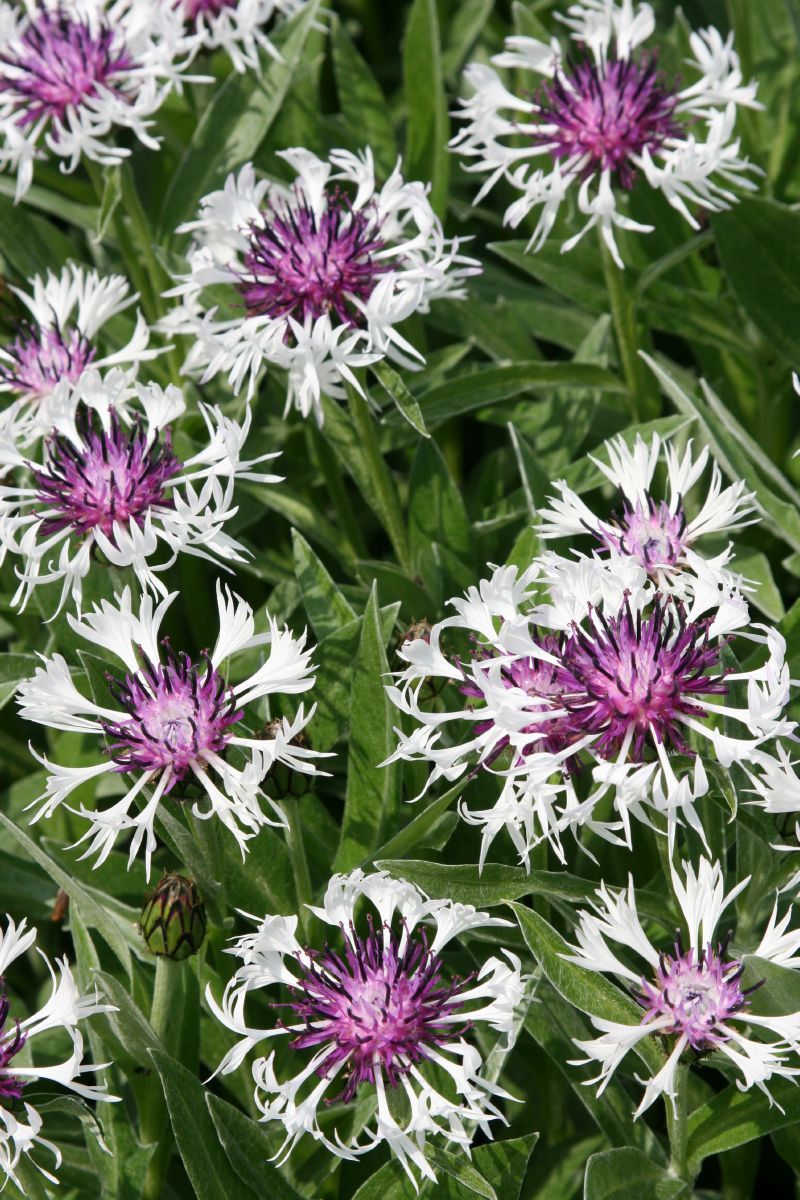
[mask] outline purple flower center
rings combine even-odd
[[[124,47],[119,45],[117,33],[106,24],[77,19],[61,7],[51,11],[40,11],[27,27],[15,52],[0,55],[0,90],[12,96],[19,113],[18,122],[24,128],[45,119],[67,126],[69,111],[110,92],[121,97],[120,78],[135,68],[135,63]]]
[[[62,379],[74,384],[94,358],[96,351],[78,329],[64,330],[26,325],[12,344],[5,349],[12,363],[0,361],[0,378],[15,392],[32,400],[48,395]]]
[[[26,1036],[20,1029],[18,1021],[13,1036],[5,1028],[9,1013],[10,1003],[4,991],[0,997],[0,1101],[12,1101],[21,1099],[26,1081],[10,1073],[10,1064],[15,1056],[25,1044]]]
[[[291,316],[301,323],[307,318],[314,320],[329,312],[347,326],[361,325],[363,317],[357,302],[368,300],[379,277],[389,269],[385,263],[375,261],[375,255],[386,245],[380,236],[380,223],[373,211],[365,209],[354,211],[345,197],[335,191],[327,196],[327,207],[321,216],[316,216],[303,199],[264,212],[264,227],[252,227],[249,234],[250,246],[244,258],[245,274],[238,286],[249,315],[266,315],[275,319]]]
[[[681,505],[673,513],[665,501],[657,503],[649,497],[647,511],[639,503],[634,510],[626,506],[622,516],[600,532],[600,539],[607,547],[634,558],[648,571],[662,567],[672,567],[677,563],[685,547],[686,516]]]
[[[709,641],[710,618],[697,622],[687,622],[682,603],[666,604],[657,596],[651,616],[633,615],[627,600],[619,616],[607,619],[601,612],[592,609],[590,630],[575,626],[563,649],[564,670],[570,681],[561,703],[570,710],[570,725],[577,731],[600,734],[595,746],[603,757],[616,756],[627,743],[630,761],[642,761],[645,746],[649,736],[681,753],[691,753],[680,730],[682,717],[702,718],[707,715],[697,697],[726,692],[718,644]]]
[[[230,729],[243,715],[225,681],[206,657],[196,664],[185,654],[176,655],[165,638],[163,643],[169,660],[164,664],[154,664],[142,654],[144,665],[138,672],[126,675],[121,681],[108,676],[108,686],[115,700],[130,716],[118,722],[100,720],[109,741],[108,752],[121,772],[172,770],[166,792],[196,769],[203,770],[209,759],[222,753],[231,736]]]
[[[236,8],[238,0],[183,0],[183,9],[187,21],[193,23],[203,16],[217,16],[224,8]]]
[[[684,953],[679,934],[673,955],[661,954],[654,984],[643,978],[641,993],[635,993],[636,1000],[645,1010],[643,1024],[658,1018],[670,1017],[672,1024],[662,1031],[668,1034],[684,1035],[692,1049],[699,1052],[712,1050],[731,1035],[724,1028],[725,1021],[746,1008],[750,994],[763,984],[763,980],[746,990],[740,986],[744,967],[738,960],[723,961],[727,945],[727,940],[714,949],[710,943],[696,957],[693,948]]]
[[[46,461],[42,468],[33,472],[40,503],[49,510],[41,528],[45,536],[69,528],[81,536],[96,528],[111,537],[115,522],[125,524],[132,520],[141,526],[148,511],[155,507],[168,508],[173,504],[165,492],[166,485],[181,467],[181,462],[172,454],[170,432],[167,428],[161,438],[148,436],[138,419],[130,429],[123,428],[116,413],[112,413],[108,430],[94,428],[91,413],[81,408],[77,422],[81,441],[79,446],[63,434],[54,434],[48,439]]]
[[[556,70],[553,80],[543,85],[536,99],[544,122],[533,138],[548,148],[555,160],[577,157],[585,161],[586,174],[607,170],[615,174],[622,188],[631,188],[635,178],[635,159],[646,147],[652,152],[681,130],[673,118],[678,98],[664,87],[653,57],[646,57],[639,64],[631,59],[610,60],[603,67],[588,59],[570,64],[567,71]]]
[[[370,934],[363,939],[352,930],[342,956],[327,947],[323,954],[307,951],[314,958],[293,988],[297,996],[289,1005],[305,1023],[305,1029],[291,1043],[293,1049],[326,1046],[327,1050],[316,1072],[323,1078],[344,1064],[346,1084],[340,1098],[348,1103],[362,1083],[374,1083],[379,1070],[393,1088],[412,1066],[428,1057],[431,1050],[460,1035],[470,1026],[467,1019],[463,1025],[448,1019],[461,1008],[459,993],[469,980],[455,979],[445,983],[439,958],[431,953],[424,930],[398,935],[388,930],[374,931],[370,925]]]

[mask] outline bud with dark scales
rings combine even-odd
[[[148,949],[155,955],[177,960],[188,958],[199,950],[205,937],[207,921],[204,903],[194,880],[176,873],[165,875],[147,899],[142,914],[140,929]]]

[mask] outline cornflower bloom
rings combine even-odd
[[[20,582],[11,604],[24,608],[35,588],[49,583],[61,583],[59,610],[69,596],[80,611],[84,579],[98,558],[118,568],[131,568],[140,586],[163,596],[167,590],[159,575],[183,552],[218,562],[242,562],[247,556],[244,546],[225,533],[225,524],[235,515],[234,494],[237,479],[276,484],[282,478],[254,469],[278,455],[272,452],[247,461],[241,454],[252,422],[249,408],[241,425],[211,406],[199,405],[206,428],[207,444],[182,462],[172,450],[171,424],[186,411],[183,396],[175,386],[135,385],[131,401],[125,399],[126,389],[116,393],[96,377],[84,376],[85,388],[67,389],[60,412],[50,411],[53,424],[39,461],[22,450],[30,432],[25,406],[13,406],[0,419],[0,460],[6,468],[6,479],[0,486],[0,562],[9,554],[21,560],[16,569]],[[7,480],[11,467],[26,473],[18,484]]]
[[[261,51],[280,62],[280,56],[269,35],[268,28],[281,19],[293,16],[306,6],[307,0],[178,0],[188,31],[194,36],[196,45],[205,52],[212,53],[221,49],[228,55],[235,70],[240,73],[248,70],[261,71]]]
[[[68,614],[69,624],[95,651],[105,649],[123,666],[107,672],[107,705],[78,691],[64,656],[42,657],[42,665],[17,691],[21,717],[47,727],[91,734],[101,740],[102,760],[82,767],[56,764],[33,752],[49,774],[43,795],[30,806],[37,809],[32,821],[50,816],[82,784],[114,774],[122,777],[123,796],[106,809],[74,809],[90,823],[79,843],[90,842],[83,857],[96,856],[95,867],[104,862],[118,837],[130,833],[129,864],[143,845],[148,878],[156,842],[154,823],[162,803],[187,804],[197,819],[218,818],[235,838],[244,857],[250,839],[265,825],[285,826],[284,812],[261,788],[262,780],[277,761],[303,773],[314,774],[315,751],[292,742],[314,716],[300,705],[294,717],[271,723],[269,734],[257,732],[263,724],[249,707],[267,696],[302,694],[314,686],[311,650],[305,649],[305,632],[299,639],[268,616],[269,631],[256,634],[252,607],[217,584],[219,632],[214,649],[193,657],[173,649],[168,637],[159,641],[160,623],[178,593],[169,594],[155,609],[151,597],[141,597],[138,614],[133,611],[129,588],[111,602],[103,601],[79,620]],[[237,657],[265,645],[269,650],[263,662],[235,684]]]
[[[549,497],[549,506],[540,511],[539,535],[547,539],[571,538],[584,533],[593,537],[605,549],[636,560],[657,583],[662,592],[685,593],[687,572],[695,575],[693,583],[696,588],[698,556],[694,544],[707,535],[731,533],[757,520],[754,493],[746,491],[742,480],[723,488],[720,468],[713,459],[707,493],[694,517],[688,517],[685,497],[699,483],[709,463],[710,454],[707,446],[694,458],[690,439],[682,455],[667,441],[654,434],[648,444],[638,433],[631,449],[620,435],[604,444],[608,462],[589,456],[601,474],[622,493],[622,509],[606,518],[598,516],[562,479],[554,484],[558,495]],[[725,569],[732,557],[733,546],[729,546],[712,560],[701,560],[723,585],[731,579]],[[668,499],[657,498],[653,486],[655,472],[663,458],[667,473]]]
[[[0,168],[16,172],[16,200],[20,200],[31,186],[35,160],[56,156],[63,171],[73,172],[84,157],[106,168],[123,162],[132,151],[111,139],[128,130],[146,146],[157,150],[160,141],[150,132],[154,116],[172,90],[180,88],[193,53],[193,40],[186,35],[182,15],[174,4],[162,4],[152,0],[25,0],[25,4],[0,4]]]
[[[24,1192],[17,1172],[24,1155],[52,1184],[58,1182],[54,1173],[61,1164],[61,1154],[57,1147],[42,1135],[45,1119],[25,1090],[33,1083],[56,1084],[88,1101],[116,1101],[120,1098],[108,1094],[105,1085],[81,1082],[82,1075],[103,1070],[108,1064],[91,1064],[84,1062],[84,1044],[81,1023],[94,1015],[115,1011],[114,1006],[100,1003],[96,989],[80,993],[66,958],[56,960],[55,969],[43,951],[38,950],[51,976],[51,992],[38,1012],[24,1017],[15,1012],[5,988],[6,970],[34,946],[38,932],[27,928],[24,917],[17,926],[11,917],[6,917],[5,929],[0,925],[0,1171]],[[69,1052],[65,1060],[54,1062],[50,1046],[55,1031],[61,1029],[69,1044]],[[36,1050],[31,1053],[38,1037],[44,1034],[48,1049],[46,1053],[48,1065],[36,1063]],[[53,1168],[47,1169],[33,1157],[41,1149],[53,1157]]]
[[[50,426],[52,397],[66,385],[78,384],[87,368],[100,371],[121,367],[133,367],[162,353],[159,349],[148,348],[150,331],[141,313],[137,309],[135,327],[127,343],[104,354],[99,344],[105,324],[134,304],[138,297],[130,294],[127,280],[121,275],[104,276],[97,272],[71,263],[58,273],[32,277],[29,292],[15,287],[11,289],[29,311],[30,317],[19,324],[14,339],[0,348],[0,390],[29,403],[33,433],[40,434]]]
[[[567,195],[576,195],[578,212],[586,219],[578,233],[563,243],[562,251],[569,251],[592,228],[596,226],[619,268],[624,266],[614,236],[615,227],[647,233],[653,229],[626,216],[619,200],[639,179],[666,197],[695,230],[700,227],[693,208],[721,211],[736,201],[734,187],[751,191],[755,186],[746,174],[755,170],[742,155],[734,131],[738,107],[757,108],[755,83],[745,84],[731,35],[725,39],[712,27],[691,34],[688,87],[658,69],[657,52],[641,49],[656,29],[653,8],[627,0],[583,0],[557,18],[567,27],[574,46],[563,50],[555,37],[547,44],[525,35],[507,38],[503,52],[492,59],[494,66],[471,63],[464,74],[471,94],[460,102],[464,125],[450,145],[468,161],[465,169],[487,175],[476,204],[502,177],[521,194],[505,213],[505,223],[516,229],[534,209],[540,214],[528,247],[538,250],[545,244]],[[494,67],[524,72],[534,79],[526,90],[510,91]]]
[[[412,1167],[429,1180],[436,1176],[424,1153],[428,1136],[442,1137],[468,1156],[471,1137],[466,1125],[474,1121],[488,1138],[494,1121],[506,1123],[497,1102],[514,1098],[481,1075],[482,1057],[470,1033],[477,1025],[496,1032],[508,1047],[514,1040],[514,1011],[524,994],[518,957],[505,950],[503,958],[492,956],[466,978],[451,973],[444,952],[453,939],[470,930],[507,927],[513,923],[452,901],[429,899],[414,886],[383,873],[357,870],[331,878],[321,907],[308,907],[324,924],[340,934],[341,947],[307,948],[297,938],[298,916],[265,916],[255,932],[236,938],[230,952],[242,962],[217,1003],[209,986],[206,995],[214,1015],[241,1038],[218,1067],[224,1075],[236,1070],[249,1052],[263,1040],[286,1036],[289,1045],[278,1064],[274,1051],[252,1063],[255,1097],[263,1121],[283,1124],[286,1136],[277,1158],[285,1158],[306,1132],[337,1156],[352,1161],[384,1142],[416,1183]],[[333,1130],[320,1127],[319,1108],[334,1100],[363,1112],[366,1098],[373,1100],[366,1127],[354,1133],[346,1112]],[[270,989],[275,1017],[267,1028],[257,1028],[244,1012],[260,989]],[[369,906],[365,918],[356,911],[360,904]]]
[[[260,368],[266,364],[282,368],[288,373],[287,406],[322,421],[321,395],[344,397],[346,383],[361,390],[353,371],[387,356],[409,368],[425,360],[397,328],[412,312],[427,312],[432,299],[463,297],[462,280],[480,270],[479,263],[460,254],[458,240],[447,241],[428,200],[428,184],[403,182],[398,165],[382,188],[377,186],[371,151],[358,155],[335,149],[326,160],[297,147],[279,154],[298,175],[291,188],[257,179],[251,163],[227,179],[224,188],[203,198],[199,218],[178,230],[195,235],[188,252],[189,270],[168,294],[180,297],[180,305],[162,321],[163,330],[192,338],[184,370],[201,373],[203,381],[223,371],[236,393],[247,379],[252,392]],[[229,304],[220,312],[220,285],[227,285]]]
[[[474,812],[461,801],[461,817],[482,828],[481,865],[496,834],[506,828],[524,864],[528,865],[530,848],[547,837],[563,862],[562,832],[586,827],[616,843],[631,846],[631,815],[649,823],[654,810],[665,818],[671,846],[678,822],[686,821],[705,838],[694,803],[709,790],[708,770],[773,760],[774,744],[795,728],[784,714],[790,687],[784,640],[774,628],[750,623],[746,603],[738,593],[716,597],[717,610],[704,611],[705,596],[685,601],[657,591],[642,564],[611,552],[608,557],[567,561],[552,556],[537,561],[521,576],[514,567],[498,568],[489,579],[450,602],[457,613],[433,626],[428,638],[405,643],[399,652],[405,666],[388,692],[394,704],[415,721],[410,734],[397,729],[398,747],[389,760],[427,761],[433,766],[423,793],[441,777],[451,782],[482,769],[497,774],[502,789],[494,807]],[[755,645],[764,648],[763,662],[745,671],[722,661],[736,647],[749,655]],[[611,791],[616,811],[615,821],[599,821],[594,814],[599,800]],[[430,679],[452,683],[435,706],[424,700]]]
[[[591,910],[581,911],[570,961],[590,971],[612,974],[625,983],[644,1013],[638,1025],[590,1017],[599,1037],[575,1043],[586,1056],[575,1064],[598,1063],[600,1067],[598,1094],[606,1087],[627,1053],[649,1036],[667,1039],[668,1057],[662,1068],[647,1082],[635,1116],[642,1114],[661,1094],[675,1103],[676,1072],[682,1060],[698,1062],[713,1052],[724,1057],[741,1077],[736,1086],[745,1091],[756,1085],[769,1096],[767,1082],[776,1075],[792,1078],[800,1072],[795,1064],[800,1046],[800,1012],[771,1016],[759,1015],[752,1010],[752,997],[764,980],[743,987],[744,962],[729,952],[731,932],[714,939],[723,912],[751,881],[749,876],[726,893],[720,863],[701,858],[696,871],[690,862],[683,862],[682,875],[672,866],[672,885],[684,920],[670,949],[657,949],[644,931],[637,910],[633,879],[626,890],[614,891],[601,884]],[[751,954],[793,970],[799,966],[800,932],[788,930],[792,909],[777,920],[777,900],[762,940]],[[627,963],[634,956],[645,963],[644,974]]]

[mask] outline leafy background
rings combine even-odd
[[[47,1126],[66,1153],[58,1196],[122,1200],[243,1197],[393,1200],[413,1194],[398,1168],[375,1153],[354,1167],[305,1144],[280,1170],[265,1161],[278,1142],[254,1122],[247,1071],[203,1085],[230,1043],[201,1000],[206,983],[219,995],[232,967],[222,947],[242,926],[235,910],[289,913],[323,889],[331,871],[379,861],[436,894],[490,906],[515,901],[519,927],[502,939],[524,955],[531,978],[516,1049],[507,1059],[487,1043],[491,1071],[518,1097],[498,1145],[476,1145],[473,1162],[439,1151],[436,1197],[552,1200],[690,1196],[690,1186],[668,1174],[662,1111],[632,1123],[637,1087],[628,1069],[596,1100],[585,1069],[565,1065],[591,1014],[622,1013],[631,1000],[557,957],[574,908],[600,877],[619,884],[633,868],[642,910],[669,937],[656,851],[644,840],[632,859],[601,846],[565,873],[540,850],[528,876],[499,838],[483,876],[477,875],[477,834],[456,819],[453,792],[409,805],[425,778],[415,766],[373,769],[393,747],[393,713],[382,690],[399,642],[415,621],[441,618],[445,600],[479,578],[487,562],[526,562],[539,548],[531,523],[555,477],[590,495],[601,483],[588,455],[613,433],[657,430],[711,445],[725,472],[755,488],[765,519],[737,538],[737,565],[757,586],[754,603],[787,636],[792,674],[800,670],[799,406],[790,381],[800,339],[799,4],[794,0],[656,3],[664,67],[680,71],[689,24],[734,28],[745,76],[757,75],[765,109],[740,118],[744,149],[765,172],[760,193],[692,232],[660,198],[643,188],[630,196],[633,215],[657,226],[654,235],[622,240],[627,291],[640,345],[652,356],[652,370],[640,363],[635,393],[620,366],[597,243],[589,237],[565,258],[554,239],[535,257],[523,251],[532,226],[507,235],[501,215],[511,196],[500,186],[477,208],[470,207],[476,184],[445,149],[463,63],[496,53],[509,32],[539,34],[554,27],[550,2],[494,3],[490,0],[332,3],[320,28],[316,3],[280,31],[283,61],[241,78],[216,59],[217,87],[193,87],[161,111],[162,152],[135,151],[124,169],[64,176],[42,165],[24,205],[12,206],[13,180],[0,175],[0,255],[5,285],[73,260],[128,273],[151,321],[165,310],[161,295],[185,243],[174,230],[228,171],[250,158],[270,176],[286,177],[277,149],[371,146],[384,174],[402,153],[406,177],[431,180],[432,200],[450,234],[468,235],[485,266],[466,303],[441,302],[406,331],[427,358],[425,370],[401,377],[385,366],[366,379],[377,420],[366,432],[343,406],[328,403],[323,431],[283,413],[284,387],[277,373],[262,384],[255,400],[254,449],[282,449],[283,486],[242,486],[234,531],[254,552],[235,585],[250,602],[314,636],[318,668],[313,746],[337,753],[317,792],[290,800],[302,841],[264,830],[243,866],[231,841],[178,805],[164,807],[158,867],[194,873],[209,905],[209,937],[202,954],[165,972],[154,997],[155,969],[135,927],[146,889],[141,863],[127,871],[121,849],[95,872],[66,848],[83,830],[67,812],[29,831],[23,809],[44,784],[26,742],[74,764],[93,754],[79,736],[24,728],[11,703],[17,682],[31,672],[37,650],[75,654],[80,646],[63,618],[43,624],[48,608],[11,612],[12,567],[2,571],[0,908],[38,923],[45,948],[75,958],[83,980],[96,979],[120,1013],[94,1022],[93,1055],[114,1061],[109,1081],[125,1102],[100,1112],[111,1157],[98,1151],[89,1113],[73,1100],[53,1105]],[[773,1108],[760,1093],[742,1095],[716,1071],[692,1073],[689,1151],[700,1195],[792,1197],[800,1167],[800,1089],[781,1081]],[[753,881],[739,912],[738,938],[746,942],[792,865],[769,849],[775,827],[747,806],[732,821],[723,795],[705,810],[713,847]],[[184,557],[169,580],[181,593],[167,621],[178,642],[196,650],[214,637],[213,572]],[[800,985],[774,967],[759,1002],[800,1007]],[[23,1009],[48,987],[43,967],[9,980]],[[241,403],[216,382],[186,391],[241,413]],[[163,384],[178,376],[177,350],[147,368]],[[0,318],[9,335],[20,308],[6,286]],[[189,414],[179,430],[178,449],[200,435],[199,416]],[[57,887],[70,897],[68,917],[50,920]],[[89,686],[101,687],[100,665],[87,654],[82,663]],[[99,568],[90,581],[97,595],[109,594],[114,582]],[[30,1195],[46,1196],[43,1181],[30,1180]]]

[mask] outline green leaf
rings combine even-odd
[[[104,239],[114,214],[122,199],[120,167],[107,167],[104,173],[104,182],[102,199],[97,218],[97,224],[94,241],[100,244]]]
[[[441,1161],[446,1156],[449,1164],[457,1159],[454,1153],[427,1146],[426,1155],[439,1172],[436,1182],[425,1181],[417,1191],[398,1161],[394,1159],[382,1167],[356,1191],[352,1200],[421,1200],[473,1200],[475,1195],[489,1195],[488,1190],[476,1192],[477,1179],[469,1184],[448,1174]],[[472,1151],[472,1170],[489,1190],[501,1200],[519,1200],[530,1157],[539,1135],[534,1133],[522,1137],[475,1146]]]
[[[555,872],[534,870],[529,873],[519,868],[490,863],[485,865],[482,871],[470,864],[454,865],[417,860],[391,859],[382,858],[375,864],[395,876],[416,884],[429,895],[483,907],[494,906],[530,895],[539,895],[571,902],[587,901],[594,895],[596,885],[561,871]]]
[[[378,849],[373,857],[376,862],[379,858],[387,867],[390,860],[384,856],[402,855],[412,850],[429,836],[440,820],[465,788],[468,780],[463,778],[441,796],[434,800]],[[402,860],[404,866],[407,860]]]
[[[373,586],[363,620],[360,641],[352,678],[350,709],[350,729],[347,782],[341,837],[334,863],[334,871],[346,871],[356,866],[375,849],[395,819],[400,805],[400,767],[396,762],[384,768],[379,766],[396,747],[392,724],[397,713],[387,696],[384,686],[389,670],[378,604],[377,588]]]
[[[35,274],[46,272],[48,268],[58,272],[66,261],[75,256],[75,249],[71,240],[66,236],[51,222],[29,212],[26,206],[17,205],[4,196],[0,196],[0,254],[14,273],[26,280]]]
[[[749,317],[771,343],[779,349],[790,363],[796,365],[798,344],[800,340],[800,213],[765,197],[744,198],[728,210],[714,215],[712,223],[723,265],[739,301]]]
[[[246,1185],[258,1196],[268,1196],[270,1200],[299,1200],[298,1194],[269,1160],[273,1151],[262,1126],[217,1096],[207,1092],[206,1103],[220,1142],[236,1175]]]
[[[631,1146],[600,1152],[591,1156],[587,1165],[584,1184],[584,1200],[641,1200],[645,1196],[650,1200],[671,1200],[678,1197],[688,1197],[691,1189],[684,1181],[668,1174],[663,1168],[654,1163],[641,1151]]]
[[[261,74],[251,71],[240,73],[233,71],[217,90],[196,128],[192,140],[173,175],[164,200],[159,222],[162,233],[169,237],[180,223],[194,215],[201,197],[220,186],[228,172],[252,159],[281,110],[286,95],[297,73],[307,39],[317,16],[320,0],[312,1],[274,35],[273,42],[283,58],[270,61]]]
[[[531,398],[530,394],[534,389],[564,386],[582,388],[593,388],[616,393],[624,392],[625,387],[618,377],[603,368],[590,364],[571,362],[543,361],[538,362],[513,363],[494,367],[482,367],[461,375],[431,389],[420,397],[419,403],[427,425],[432,428],[445,421],[478,408],[496,405],[510,399]]]
[[[425,438],[430,438],[418,401],[411,393],[400,375],[384,361],[380,361],[371,365],[371,370],[384,390],[395,405],[398,411],[411,426]]]
[[[239,1200],[251,1200],[256,1195],[232,1169],[220,1145],[216,1130],[206,1105],[206,1089],[196,1076],[165,1053],[151,1049],[150,1056],[160,1076],[176,1143],[198,1200],[229,1200],[233,1195]]]
[[[408,20],[403,51],[403,76],[408,122],[406,135],[405,174],[407,179],[431,182],[430,200],[435,212],[442,218],[446,209],[450,160],[447,144],[449,139],[449,117],[443,83],[437,6],[435,0],[414,0]]]
[[[473,541],[470,523],[460,491],[450,474],[446,461],[436,441],[419,441],[413,460],[409,482],[409,540],[414,563],[423,571],[430,557],[432,544],[439,543],[455,556],[461,563],[471,565],[473,560]]]
[[[603,976],[568,961],[562,956],[571,954],[569,946],[555,929],[535,911],[513,902],[511,907],[517,915],[524,938],[549,981],[564,998],[590,1016],[637,1026],[641,1023],[641,1008]],[[666,1056],[655,1039],[646,1038],[638,1043],[636,1052],[654,1073],[666,1063]]]
[[[469,1161],[449,1150],[433,1145],[426,1148],[426,1156],[433,1166],[444,1172],[450,1179],[442,1179],[436,1188],[440,1196],[447,1193],[450,1180],[454,1180],[458,1186],[457,1195],[477,1195],[487,1200],[498,1200],[497,1194],[491,1185]]]
[[[494,8],[494,0],[461,0],[454,13],[448,29],[442,53],[442,65],[445,76],[449,79],[454,79],[467,57],[471,47],[481,32]]]
[[[369,146],[373,153],[378,170],[386,178],[391,172],[399,155],[386,99],[370,68],[356,48],[342,22],[336,19],[332,32],[331,41],[334,72],[341,110],[357,148]]]
[[[33,675],[36,669],[41,664],[34,654],[4,653],[0,655],[0,709],[15,695],[19,683]]]
[[[318,640],[325,637],[356,619],[356,614],[337,587],[329,573],[306,540],[297,530],[292,529],[292,540],[294,553],[295,573],[307,615]]]
[[[558,242],[548,242],[536,253],[528,252],[526,240],[511,240],[488,244],[488,249],[526,274],[546,284],[559,294],[571,300],[581,309],[601,313],[608,312],[608,298],[599,256],[589,238],[566,254],[561,254]]]
[[[74,905],[78,907],[87,926],[96,929],[114,952],[128,975],[131,970],[131,951],[138,957],[144,957],[145,952],[132,925],[128,927],[102,906],[89,891],[81,885],[24,832],[17,827],[4,813],[0,812],[0,823],[11,835],[25,852],[46,871],[55,884],[64,890]]]
[[[691,1170],[698,1171],[704,1159],[757,1139],[774,1130],[800,1121],[800,1089],[789,1079],[776,1078],[769,1081],[770,1098],[754,1087],[744,1093],[733,1083],[691,1113],[688,1120],[688,1156]]]
[[[139,1066],[147,1062],[148,1052],[152,1049],[162,1050],[161,1040],[133,1000],[128,989],[122,985],[111,975],[101,970],[95,970],[91,978],[96,981],[104,997],[112,1004],[116,1006],[116,1011],[107,1014],[107,1019],[114,1034],[129,1056],[131,1061]]]

